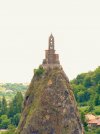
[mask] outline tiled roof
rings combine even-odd
[[[95,119],[88,121],[88,124],[97,124],[97,126],[100,125],[100,118],[96,118],[98,119]]]

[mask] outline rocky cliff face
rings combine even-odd
[[[19,126],[17,132],[17,134],[82,134],[82,128],[80,118],[78,112],[77,107],[68,79],[64,73],[62,69],[57,68],[51,69],[49,68],[44,71],[45,72],[38,74],[37,72],[34,76],[32,80],[28,90],[25,97],[24,105],[22,115]]]

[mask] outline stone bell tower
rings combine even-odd
[[[59,66],[60,64],[59,59],[59,55],[57,54],[55,54],[55,43],[53,35],[51,34],[48,41],[48,50],[45,50],[45,59],[43,60],[43,64],[41,65],[46,66],[53,66],[51,67],[55,66]]]
[[[54,50],[54,38],[52,34],[51,34],[49,38],[49,51],[50,49]]]

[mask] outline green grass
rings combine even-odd
[[[95,108],[94,112],[96,115],[100,115],[100,106],[95,106]]]
[[[81,112],[85,112],[88,108],[88,106],[81,106],[83,107],[78,107]]]
[[[94,106],[94,110],[89,113],[91,113],[96,115],[100,115],[100,105],[98,106]],[[88,113],[88,111],[87,111],[89,107],[90,106],[81,106],[83,107],[78,107],[80,112]]]

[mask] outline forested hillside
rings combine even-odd
[[[91,71],[87,73],[83,73],[77,76],[76,79],[72,80],[71,83],[74,93],[76,99],[80,107],[81,106],[87,106],[91,104],[94,104],[96,106],[100,105],[100,65],[95,71]]]

